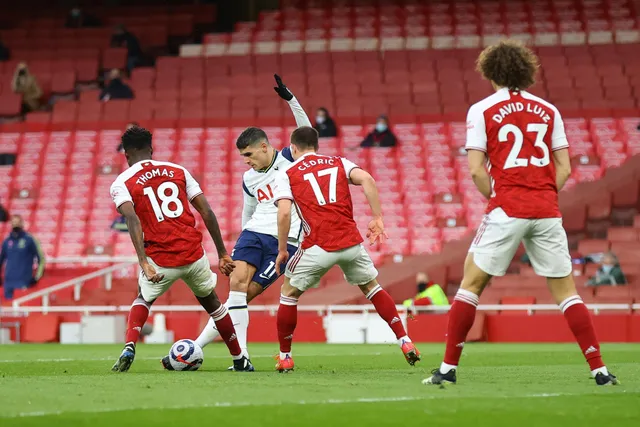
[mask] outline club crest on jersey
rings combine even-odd
[[[262,188],[257,190],[256,194],[258,202],[268,201],[274,197],[274,195],[271,187],[270,184],[266,184],[268,185],[263,189]]]

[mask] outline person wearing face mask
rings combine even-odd
[[[112,69],[109,74],[109,81],[100,94],[99,99],[106,102],[106,101],[120,99],[134,99],[134,94],[131,88],[122,80],[120,70],[116,69]]]
[[[37,239],[25,231],[23,219],[18,215],[14,215],[11,219],[12,229],[8,237],[4,240],[0,254],[0,281],[4,289],[4,299],[12,299],[15,290],[27,288],[35,285],[40,279],[44,273],[45,261],[44,253]],[[4,264],[4,280],[2,281],[2,268]],[[37,263],[37,269],[33,269]]]
[[[616,256],[613,252],[607,252],[602,258],[601,264],[595,275],[589,279],[586,286],[610,286],[623,285],[627,284],[626,278],[620,266]]]
[[[320,138],[335,137],[337,136],[337,129],[334,120],[330,116],[327,109],[323,107],[317,109],[315,126],[314,127],[318,132]]]
[[[397,138],[391,131],[389,128],[389,123],[388,119],[384,114],[378,117],[374,130],[367,135],[360,145],[362,147],[395,147],[397,143]]]
[[[423,272],[421,272],[416,275],[417,293],[415,297],[406,300],[402,303],[406,307],[430,305],[443,306],[449,305],[448,299],[444,291],[441,286],[430,280],[428,274]]]
[[[14,93],[21,94],[23,95],[23,112],[29,112],[39,109],[41,102],[41,98],[43,93],[35,77],[29,71],[27,66],[23,61],[17,65],[12,81],[12,89]]]

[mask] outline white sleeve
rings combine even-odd
[[[349,160],[345,158],[340,158],[341,160],[346,173],[347,178],[348,178],[350,183],[351,183],[350,174],[351,173],[353,169],[359,168],[359,166]]]
[[[554,124],[552,132],[552,138],[551,145],[552,151],[568,148],[569,147],[568,140],[566,136],[564,125],[562,118],[558,110],[554,108],[555,117],[554,120]]]
[[[312,125],[305,111],[298,101],[295,96],[289,101],[287,101],[290,107],[290,108],[294,115],[296,121],[296,125],[299,127],[305,126],[312,127]]]
[[[254,213],[257,206],[257,200],[252,196],[248,194],[243,190],[244,201],[243,205],[242,216],[242,227],[243,229],[252,217]]]
[[[484,116],[484,112],[477,105],[473,105],[468,111],[466,127],[467,127],[467,134],[465,148],[467,150],[477,150],[485,152],[487,151],[487,141],[486,128]]]
[[[289,178],[286,171],[281,171],[276,175],[274,183],[274,202],[276,205],[278,201],[282,199],[288,199],[293,201],[293,197],[291,189],[290,184]]]
[[[203,193],[199,184],[187,170],[183,169],[185,174],[186,186],[187,196],[189,201],[193,200],[197,196]]]
[[[132,198],[124,182],[118,177],[113,183],[110,188],[110,193],[113,200],[116,206],[116,209],[124,203],[127,202],[133,202]]]

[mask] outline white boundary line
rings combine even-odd
[[[367,398],[315,400],[308,401],[304,400],[287,402],[220,402],[166,406],[143,406],[124,408],[100,408],[92,410],[45,411],[21,412],[16,414],[0,415],[0,419],[9,419],[39,417],[67,414],[100,413],[109,413],[144,410],[168,410],[214,408],[279,406],[288,405],[292,406],[315,405],[339,405],[365,403],[403,402],[424,401],[459,397],[450,395],[430,395],[426,396],[371,397]],[[476,396],[480,398],[511,399],[544,398],[566,397],[575,396],[599,395],[594,391],[593,393],[541,393],[521,395],[501,396]],[[607,393],[608,394],[622,394],[627,392],[623,390],[619,392]],[[638,392],[632,392],[628,394],[638,394]]]
[[[112,361],[118,358],[118,354],[114,353],[113,357],[79,358],[49,358],[27,359],[0,359],[0,363],[14,363],[18,364],[25,363],[46,363],[86,361]],[[367,356],[376,356],[385,355],[391,353],[375,352],[369,353],[357,353],[313,354],[296,354],[296,357],[334,357]],[[207,356],[205,353],[205,359],[230,359],[231,355],[213,355]],[[273,354],[265,355],[251,355],[251,359],[266,358],[274,358],[277,353],[275,350]],[[134,360],[160,360],[163,356],[158,356],[156,357],[138,357]]]

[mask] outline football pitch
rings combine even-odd
[[[415,369],[407,365],[397,346],[304,344],[294,344],[295,373],[279,374],[274,371],[276,344],[255,344],[250,346],[256,373],[226,372],[231,360],[222,344],[206,347],[204,366],[197,372],[168,372],[162,370],[159,360],[168,350],[168,345],[139,345],[136,361],[128,373],[114,373],[109,370],[122,349],[115,345],[0,345],[0,426],[137,426],[336,426],[394,426],[413,425],[436,426],[640,426],[640,344],[607,344],[602,347],[609,368],[620,378],[621,386],[597,388],[577,347],[572,344],[467,344],[456,384],[442,388],[422,385],[421,381],[441,360],[443,345],[419,345],[424,360]]]

